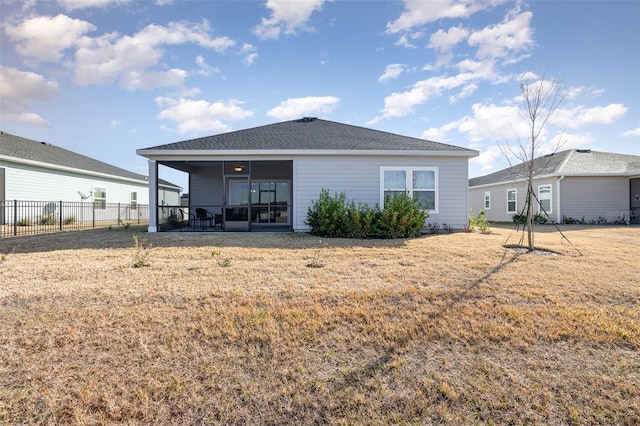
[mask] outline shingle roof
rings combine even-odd
[[[144,175],[138,174],[68,150],[54,145],[25,138],[3,132],[0,132],[0,156],[4,156],[22,159],[56,166],[60,166],[77,170],[108,175],[141,181],[148,181]],[[163,180],[163,184],[177,188],[177,186]]]
[[[539,176],[546,175],[632,175],[640,174],[640,156],[584,150],[577,150],[573,149],[559,152],[534,159],[534,173]],[[468,183],[470,187],[513,181],[523,177],[522,171],[525,163],[521,163],[494,173],[470,179]]]
[[[380,150],[423,151],[455,151],[463,153],[467,152],[471,156],[476,155],[476,151],[451,145],[350,125],[314,118],[303,118],[242,130],[162,145],[138,150],[138,153],[144,155],[144,151],[159,150],[341,150]]]

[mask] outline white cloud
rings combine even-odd
[[[624,132],[622,136],[625,137],[640,137],[640,127]]]
[[[274,39],[278,39],[282,32],[287,35],[296,34],[297,30],[313,31],[312,27],[308,26],[307,22],[314,11],[320,10],[325,0],[308,0],[302,1],[280,0],[268,0],[266,4],[267,8],[271,9],[271,16],[268,18],[262,18],[261,22],[253,28],[253,33],[262,40]]]
[[[35,125],[49,127],[51,124],[39,115],[30,111],[30,104],[35,101],[50,101],[59,91],[56,81],[47,81],[41,75],[31,72],[21,71],[15,68],[0,66],[0,99],[0,116],[2,120],[27,122]]]
[[[240,55],[244,56],[244,60],[245,64],[250,65],[254,63],[258,56],[257,49],[256,47],[250,44],[246,43],[244,43],[241,49],[238,53]]]
[[[475,148],[480,152],[479,156],[470,159],[470,165],[480,165],[480,170],[484,173],[489,173],[501,168],[508,167],[508,163],[502,151],[509,148],[507,147],[494,144],[488,146]]]
[[[15,26],[8,26],[5,30],[10,39],[16,43],[16,50],[21,56],[41,62],[47,61],[56,62],[61,60],[64,50],[75,46],[78,40],[83,34],[96,30],[96,27],[88,22],[73,18],[60,14],[54,17],[42,16],[29,19]]]
[[[537,151],[536,156],[541,155],[545,155],[557,151],[569,149],[582,149],[587,148],[597,140],[595,136],[588,132],[586,133],[574,133],[558,132],[550,138],[549,143],[540,147]]]
[[[167,71],[162,71],[142,72],[132,71],[122,75],[120,79],[120,86],[128,90],[152,90],[159,87],[170,87],[183,86],[187,75],[186,71],[179,69],[172,69]]]
[[[218,133],[232,130],[224,121],[237,121],[252,116],[253,112],[242,108],[243,102],[235,99],[223,100],[212,102],[204,100],[194,100],[182,98],[157,97],[155,100],[157,105],[162,109],[158,116],[159,119],[172,121],[177,123],[177,130],[182,133],[189,132],[211,132]]]
[[[479,46],[476,55],[479,59],[502,58],[509,56],[513,53],[528,49],[534,46],[533,33],[530,25],[532,16],[532,12],[525,12],[514,15],[509,14],[504,21],[498,24],[488,26],[481,30],[472,32],[469,36],[468,40],[469,46]]]
[[[97,84],[106,84],[119,80],[123,87],[134,88],[130,83],[138,75],[146,75],[146,69],[158,65],[164,53],[161,47],[165,45],[175,45],[187,43],[193,43],[219,52],[223,52],[234,45],[235,41],[225,37],[210,37],[210,28],[208,22],[194,23],[181,21],[170,23],[165,27],[152,24],[132,36],[121,36],[116,33],[110,33],[96,38],[82,37],[76,55],[76,66],[74,78],[75,82],[80,85]],[[155,87],[181,83],[180,75],[173,70],[169,70],[163,74],[154,74],[161,77]],[[147,89],[154,88],[151,79],[146,79],[146,83],[138,86]]]
[[[565,99],[572,100],[577,98],[580,96],[584,95],[591,98],[596,98],[602,95],[605,90],[600,88],[597,88],[581,86],[577,87],[573,86],[567,89],[564,93]]]
[[[405,67],[403,64],[391,64],[386,66],[385,71],[378,79],[378,82],[384,82],[398,78],[402,73]]]
[[[435,33],[431,35],[430,40],[429,47],[433,48],[442,52],[446,52],[452,49],[457,44],[465,39],[469,34],[469,30],[459,26],[457,27],[452,27],[447,31],[439,30]]]
[[[424,139],[432,141],[436,141],[441,142],[446,140],[446,132],[439,128],[429,128],[422,133],[421,138]]]
[[[561,108],[557,110],[551,121],[554,125],[565,128],[574,129],[578,129],[585,126],[596,124],[610,124],[616,121],[624,115],[629,109],[622,104],[610,104],[606,106],[587,107],[582,105],[571,108]]]
[[[67,10],[83,9],[87,8],[98,7],[106,7],[113,4],[120,4],[129,2],[131,0],[58,0],[58,3],[62,6]]]
[[[441,95],[443,90],[450,90],[467,85],[477,77],[472,73],[462,73],[455,76],[442,76],[434,77],[420,81],[414,84],[410,90],[403,92],[395,92],[385,98],[385,106],[381,111],[379,116],[366,124],[374,124],[382,119],[397,117],[403,117],[411,113],[414,107],[423,103],[433,97]]]
[[[430,1],[418,0],[404,0],[405,10],[397,20],[387,23],[387,33],[394,34],[401,32],[408,31],[414,28],[445,18],[467,18],[477,12],[507,1],[508,0],[434,0]]]
[[[449,104],[453,104],[462,99],[470,97],[477,89],[478,85],[474,83],[470,83],[472,84],[465,85],[460,92],[449,97]]]
[[[506,105],[500,106],[493,104],[483,104],[477,103],[472,106],[472,116],[467,116],[457,122],[460,124],[457,127],[458,131],[467,135],[471,141],[496,140],[512,140],[520,138],[526,138],[529,130],[527,123],[523,120],[518,107],[514,105]]]
[[[406,35],[402,35],[396,42],[395,45],[398,46],[408,48],[416,48],[416,46],[411,43]]]
[[[283,121],[302,117],[306,115],[318,112],[326,114],[331,112],[338,104],[340,100],[339,98],[330,96],[326,96],[322,97],[315,97],[293,98],[288,99],[282,102],[277,106],[267,111],[267,115]]]
[[[217,74],[221,72],[219,68],[211,66],[206,63],[206,61],[202,55],[198,55],[195,59],[196,64],[201,68],[195,72],[199,75],[208,76],[212,74]]]

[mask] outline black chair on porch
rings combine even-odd
[[[196,219],[200,225],[200,226],[203,230],[205,226],[208,222],[209,227],[213,227],[213,222],[215,218],[214,216],[209,213],[206,209],[202,208],[196,208]]]

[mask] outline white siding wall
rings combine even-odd
[[[565,177],[561,182],[561,214],[565,216],[580,220],[584,217],[585,221],[596,221],[601,217],[606,218],[608,222],[613,222],[624,212],[628,212],[630,204],[630,185],[628,177]]]
[[[5,200],[11,200],[15,199],[23,201],[81,201],[78,191],[88,195],[96,187],[107,188],[107,203],[129,203],[131,191],[138,191],[138,204],[148,204],[148,185],[142,183],[124,182],[118,180],[84,175],[80,174],[13,163],[4,162],[0,166],[6,168],[5,181]]]
[[[465,228],[468,219],[467,196],[468,174],[468,160],[464,158],[442,157],[417,157],[413,158],[393,157],[301,157],[294,160],[294,230],[299,231],[309,230],[304,223],[308,210],[313,200],[317,200],[322,189],[328,189],[331,195],[345,191],[347,199],[359,203],[365,203],[372,206],[380,202],[380,168],[397,166],[408,167],[437,167],[439,184],[439,210],[437,214],[431,213],[428,222],[446,223],[457,229]]]

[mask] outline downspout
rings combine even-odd
[[[561,188],[560,190],[561,182],[565,176],[563,175],[558,178],[557,183],[557,204],[556,202],[557,210],[557,223],[560,224],[562,223],[561,202]]]

